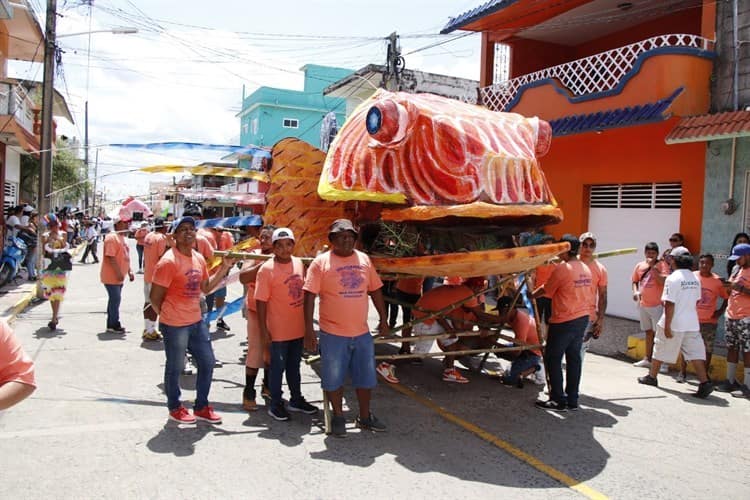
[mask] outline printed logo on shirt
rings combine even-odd
[[[288,277],[284,282],[288,288],[288,295],[290,298],[290,304],[296,306],[302,303],[303,295],[303,289],[304,281],[300,275],[295,274]]]
[[[338,268],[335,270],[339,275],[339,283],[344,290],[339,294],[345,297],[360,297],[362,293],[361,287],[365,281],[362,275],[362,270],[360,265],[351,265]]]
[[[195,269],[191,269],[185,273],[186,279],[187,277],[185,288],[184,296],[189,297],[193,297],[200,296],[200,286],[201,272]]]
[[[680,281],[680,289],[683,290],[698,289],[700,285],[698,281],[688,280],[684,280]]]
[[[582,274],[580,274],[578,279],[574,280],[574,285],[576,288],[581,287],[591,287],[592,283],[592,279],[590,275]]]
[[[698,302],[697,307],[709,307],[712,303],[715,295],[712,289],[708,288],[701,288],[701,296]]]

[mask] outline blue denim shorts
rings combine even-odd
[[[320,331],[319,345],[321,354],[321,385],[324,391],[335,391],[343,386],[348,374],[351,378],[352,386],[357,389],[373,389],[377,384],[375,365],[373,338],[369,332],[355,337],[347,337],[339,336]]]
[[[215,298],[225,298],[227,295],[227,287],[222,287],[214,292],[214,294],[213,294]]]

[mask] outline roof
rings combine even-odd
[[[601,130],[656,122],[665,120],[670,117],[664,113],[683,90],[681,86],[671,95],[660,100],[631,107],[619,108],[592,113],[568,116],[550,121],[554,136],[563,136],[597,130]]]
[[[491,0],[486,3],[450,19],[446,26],[441,30],[441,34],[446,34],[459,29],[472,22],[499,11],[518,1],[519,0]]]
[[[695,116],[683,118],[667,136],[664,141],[668,144],[673,144],[726,139],[750,136],[750,110],[725,112]]]

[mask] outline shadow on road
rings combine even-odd
[[[64,328],[59,327],[55,330],[52,330],[45,326],[38,329],[32,334],[34,338],[41,339],[48,339],[66,335],[67,333]]]
[[[106,332],[101,332],[96,335],[100,341],[111,341],[115,340],[122,341],[126,340],[126,333],[118,333],[108,332],[104,331]]]

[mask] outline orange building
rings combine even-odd
[[[452,19],[442,33],[458,30],[482,32],[482,49],[480,83],[482,104],[497,111],[514,112],[547,120],[552,126],[554,139],[549,153],[540,162],[566,219],[561,224],[547,229],[553,234],[593,232],[599,237],[599,250],[638,247],[638,254],[607,259],[611,282],[609,313],[625,317],[635,317],[636,311],[629,294],[630,273],[647,241],[655,241],[664,248],[671,233],[682,232],[690,249],[700,252],[705,168],[705,143],[666,145],[665,138],[682,117],[706,113],[710,103],[710,85],[714,58],[715,2],[676,2],[667,0],[635,0],[627,2],[600,0],[562,0],[550,3],[530,0],[494,0]],[[498,66],[501,58],[508,61],[508,80],[496,81],[494,76],[503,73]]]

